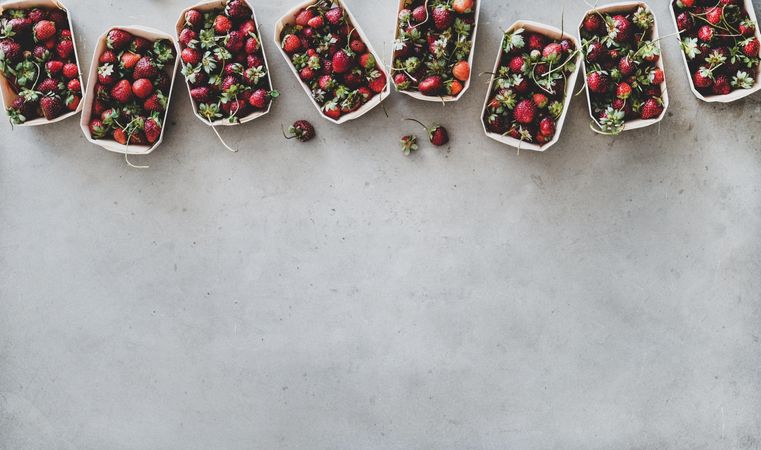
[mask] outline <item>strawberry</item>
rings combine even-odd
[[[217,35],[225,35],[230,32],[232,28],[232,24],[231,20],[227,17],[223,15],[218,15],[214,20],[213,28]]]
[[[532,97],[533,102],[539,109],[543,109],[548,105],[549,101],[548,97],[545,94],[541,93],[535,93]]]
[[[701,41],[705,42],[709,42],[713,39],[714,35],[714,30],[711,26],[707,25],[706,25],[699,27],[698,33],[698,37]]]
[[[705,17],[708,22],[714,25],[718,25],[722,20],[724,13],[723,7],[719,6],[715,6],[708,9],[705,14]]]
[[[562,46],[558,43],[552,42],[545,46],[542,52],[542,56],[546,62],[554,63],[559,62],[562,56],[563,52]]]
[[[348,72],[354,65],[355,62],[352,56],[351,56],[344,50],[339,50],[334,54],[332,59],[333,71],[334,73],[341,74]]]
[[[233,20],[243,20],[252,16],[252,11],[246,4],[243,0],[230,0],[227,4],[225,9],[225,13]]]
[[[711,89],[712,93],[716,95],[726,95],[732,92],[731,80],[727,75],[721,74],[716,77],[713,85]]]
[[[258,38],[257,38],[253,36],[248,38],[245,42],[245,50],[246,54],[251,55],[259,51],[260,49],[260,44]]]
[[[325,18],[329,23],[333,25],[337,25],[341,23],[344,15],[342,7],[337,6],[328,10],[325,14]]]
[[[628,99],[632,93],[632,87],[628,83],[624,82],[620,82],[616,88],[616,94],[617,98],[624,100]]]
[[[756,25],[753,21],[748,19],[749,20],[744,20],[738,25],[738,29],[743,36],[747,37],[754,36],[756,29]]]
[[[143,126],[144,132],[148,143],[153,144],[157,142],[161,135],[162,129],[159,119],[155,117],[150,117],[145,120]]]
[[[617,15],[612,17],[612,31],[609,32],[615,42],[623,43],[630,39],[632,32],[632,24],[629,19],[625,16],[621,15]]]
[[[181,58],[184,63],[188,65],[195,65],[199,64],[201,60],[201,56],[199,52],[192,48],[187,47],[182,50],[181,54]]]
[[[135,53],[142,54],[147,51],[152,44],[147,39],[138,36],[134,36],[131,43],[130,42],[129,50]]]
[[[591,92],[598,94],[604,94],[608,89],[608,82],[609,78],[605,73],[599,72],[591,72],[587,77],[587,85]]]
[[[535,50],[540,52],[544,49],[546,41],[544,37],[535,33],[529,34],[528,42],[528,46],[531,50]]]
[[[240,32],[236,31],[230,31],[227,35],[224,41],[226,49],[233,53],[237,53],[241,51],[245,44],[244,36]]]
[[[662,114],[664,109],[662,104],[660,100],[655,98],[650,98],[645,101],[642,107],[641,112],[641,119],[646,120],[658,118]]]
[[[622,76],[629,76],[635,73],[636,67],[632,60],[629,56],[625,56],[620,59],[618,64],[618,68]]]
[[[324,20],[322,16],[315,16],[309,20],[307,25],[313,29],[317,29],[322,28],[324,24]]]
[[[125,51],[121,56],[120,61],[121,67],[128,70],[132,70],[140,59],[141,56],[129,51]]]
[[[556,129],[556,125],[555,121],[548,117],[544,117],[539,124],[539,131],[540,135],[550,139],[554,136]]]
[[[98,139],[102,139],[106,137],[108,133],[108,127],[104,125],[100,119],[92,119],[90,122],[88,127],[92,138],[97,140]]]
[[[309,25],[310,20],[315,17],[315,13],[310,9],[302,9],[296,16],[295,22],[297,26],[305,27]]]
[[[0,40],[0,51],[5,55],[5,59],[13,63],[18,63],[23,59],[23,55],[22,48],[20,44],[9,39]],[[36,58],[39,60],[44,60],[41,58]]]
[[[331,101],[326,103],[323,107],[323,111],[326,116],[330,118],[335,120],[339,119],[342,114],[341,110],[335,101]]]
[[[56,49],[56,53],[59,58],[63,60],[67,59],[72,55],[74,48],[73,42],[70,40],[62,40],[57,44]]]
[[[127,145],[128,141],[128,137],[127,134],[124,129],[120,128],[115,128],[112,135],[113,139],[118,143],[122,145]]]
[[[603,29],[603,21],[599,14],[594,14],[594,13],[586,16],[583,23],[583,27],[585,31],[591,34],[594,34]]]
[[[115,78],[114,69],[112,64],[104,64],[98,68],[97,74],[99,83],[106,86],[109,86],[115,83]]]
[[[204,86],[191,89],[191,95],[192,99],[198,103],[207,103],[211,98],[211,91],[209,87]]]
[[[752,58],[759,58],[759,52],[760,48],[758,39],[754,37],[745,40],[741,43],[743,52],[747,57]]]
[[[69,81],[67,85],[67,89],[72,92],[76,93],[81,92],[81,84],[79,79],[75,78]]]
[[[166,98],[160,93],[154,93],[145,100],[143,107],[147,112],[151,113],[155,112],[162,113],[166,110]]]
[[[282,47],[285,52],[289,54],[293,54],[297,52],[301,49],[301,40],[296,36],[292,34],[288,34],[290,35],[286,35],[282,42]]]
[[[651,73],[649,76],[649,79],[652,85],[659,85],[664,82],[665,78],[664,72],[659,68],[655,68]]]
[[[197,10],[192,10],[186,11],[185,16],[185,25],[195,30],[201,27],[203,23],[203,14]]]
[[[456,13],[461,14],[467,14],[473,11],[475,4],[475,0],[454,0],[452,4],[452,8]]]
[[[453,66],[452,72],[453,76],[458,80],[463,81],[463,82],[468,80],[470,76],[470,67],[467,61],[460,61]]]
[[[103,52],[99,58],[99,63],[102,64],[108,63],[115,64],[118,60],[116,55],[112,50],[107,50]]]
[[[513,111],[514,118],[518,123],[525,124],[529,124],[533,122],[537,111],[537,107],[535,103],[531,100],[523,100],[516,105]]]
[[[145,56],[138,60],[134,67],[133,74],[133,79],[147,78],[153,80],[159,75],[159,71],[153,60],[149,57]]]
[[[528,66],[526,61],[523,56],[514,56],[509,60],[508,66],[511,72],[516,73],[523,73],[527,70]]]
[[[424,79],[418,84],[418,88],[421,94],[428,96],[437,96],[441,94],[443,87],[443,81],[441,77],[437,75],[433,75],[428,77]]]
[[[49,61],[45,64],[45,68],[49,76],[57,75],[58,74],[62,71],[64,64],[60,61]]]
[[[422,23],[428,20],[428,12],[425,6],[422,5],[417,7],[413,10],[411,15],[412,19],[415,23]]]
[[[36,89],[43,94],[60,94],[63,90],[63,85],[54,79],[50,78],[47,78],[40,82]]]
[[[120,103],[125,104],[132,100],[133,96],[132,86],[129,81],[125,80],[121,80],[115,84],[115,86],[111,89],[110,94],[113,99]]]
[[[137,98],[141,99],[145,99],[149,97],[153,92],[153,85],[150,79],[142,78],[135,81],[132,85],[132,89],[133,93]]]
[[[57,30],[54,22],[47,20],[41,20],[35,24],[33,30],[35,42],[41,42],[46,41],[52,38],[57,34]]]
[[[453,25],[455,17],[451,9],[444,5],[438,5],[432,10],[431,15],[434,21],[434,26],[437,30],[441,31],[445,30]]]
[[[356,39],[351,41],[350,45],[350,49],[354,52],[360,54],[365,52],[367,47],[366,46],[363,41],[359,39]]]
[[[360,56],[359,63],[360,66],[365,69],[373,69],[377,67],[377,63],[374,56],[370,53],[365,53]]]
[[[286,139],[296,139],[302,142],[307,142],[313,139],[316,135],[315,130],[311,123],[305,120],[298,120],[287,130],[290,135],[286,135],[285,130],[283,133]]]
[[[107,37],[107,46],[109,49],[118,51],[126,49],[130,44],[133,38],[131,34],[123,30],[117,29],[113,29],[108,32]]]
[[[378,72],[378,75],[374,78],[371,79],[368,85],[369,89],[376,93],[381,93],[386,88],[387,84],[387,80],[386,75],[382,72]]]
[[[44,116],[48,120],[52,120],[60,116],[63,111],[64,107],[60,97],[56,95],[47,96],[46,94],[40,101],[40,106]]]
[[[28,18],[35,24],[43,20],[48,19],[49,15],[46,9],[37,8],[33,8],[30,12],[29,10]]]
[[[198,38],[198,34],[194,30],[190,28],[184,28],[180,33],[178,39],[180,43],[184,46],[188,46],[190,43]]]
[[[707,67],[701,66],[693,75],[693,81],[696,88],[701,89],[705,89],[711,87],[713,83],[713,74]]]
[[[76,64],[72,63],[68,63],[63,66],[62,72],[63,76],[67,79],[74,79],[78,77],[79,73],[78,67]]]
[[[81,101],[81,97],[77,95],[72,94],[68,96],[67,97],[65,101],[65,106],[71,111],[75,111],[77,110],[79,106]]]
[[[270,98],[270,94],[267,90],[262,88],[254,91],[251,95],[249,99],[249,104],[253,107],[259,109],[265,109],[267,105]]]

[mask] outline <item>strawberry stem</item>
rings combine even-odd
[[[427,131],[430,129],[424,124],[418,120],[413,118],[407,118],[404,120],[411,121],[418,123],[420,125]]]
[[[238,150],[232,148],[228,145],[226,143],[221,136],[209,118],[207,118],[207,120],[213,131],[216,135],[225,148],[234,153],[238,153]]]

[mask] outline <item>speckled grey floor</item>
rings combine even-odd
[[[561,143],[547,154],[520,153],[485,139],[478,122],[487,77],[479,79],[458,106],[424,105],[395,94],[387,103],[390,119],[379,110],[343,128],[319,120],[271,42],[272,24],[290,5],[256,1],[276,84],[284,94],[269,117],[223,134],[242,152],[229,154],[192,115],[185,91],[176,92],[165,144],[145,161],[151,170],[130,170],[120,158],[85,142],[75,118],[46,128],[11,130],[6,121],[0,127],[0,445],[10,449],[69,448],[355,448],[421,449],[542,448],[759,448],[761,441],[761,158],[759,128],[760,96],[728,106],[700,104],[689,92],[674,39],[664,43],[672,107],[662,126],[608,139],[590,132],[583,95],[575,98]],[[83,62],[88,64],[96,37],[110,24],[142,24],[170,31],[184,1],[66,1],[75,18]],[[562,4],[569,29],[587,7],[580,1],[489,2],[483,7],[475,72],[490,70],[502,30],[519,17],[559,25]],[[402,131],[418,131],[400,119],[410,115],[447,124],[454,135],[449,149],[426,147],[409,159],[396,146]],[[397,2],[352,0],[350,5],[376,46],[387,51]],[[304,117],[318,125],[319,140],[308,146],[282,140],[279,124]],[[664,35],[673,31],[665,1],[653,1]]]

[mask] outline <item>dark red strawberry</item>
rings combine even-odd
[[[46,78],[37,86],[37,90],[43,94],[47,94],[51,93],[56,94],[60,94],[63,90],[64,86],[58,81],[54,79],[50,78]]]
[[[52,61],[48,61],[45,65],[45,69],[49,75],[50,76],[58,75],[62,70],[64,65],[61,61],[54,60]]]
[[[315,130],[311,123],[305,120],[299,120],[294,123],[289,129],[290,136],[283,131],[284,136],[288,139],[296,139],[302,142],[307,142],[313,139],[316,135]]]
[[[197,10],[192,10],[186,11],[185,16],[185,25],[195,30],[201,27],[203,23],[203,14]]]
[[[529,124],[533,122],[535,118],[537,110],[536,104],[532,100],[523,100],[516,105],[513,111],[514,120],[522,124]]]
[[[437,96],[441,95],[443,88],[443,81],[441,77],[437,75],[433,75],[426,78],[421,81],[418,85],[418,89],[423,95],[430,96]]]
[[[5,59],[13,63],[18,63],[23,59],[23,55],[22,48],[20,44],[10,39],[4,39],[0,41],[0,51],[2,51],[5,56]],[[38,58],[39,62],[47,59]],[[35,53],[35,57],[37,56]]]
[[[282,47],[285,52],[289,54],[292,54],[297,52],[301,49],[302,45],[301,40],[297,36],[292,34],[287,34],[282,42]]]
[[[148,143],[153,144],[158,141],[161,135],[162,128],[159,122],[159,119],[155,117],[151,117],[146,119],[144,123],[144,132]]]
[[[252,10],[248,7],[244,1],[240,0],[230,0],[225,9],[225,13],[231,18],[236,21],[243,20],[252,16]]]
[[[338,50],[333,56],[332,60],[333,72],[338,74],[342,74],[347,72],[354,66],[355,62],[352,56],[350,56],[347,52],[343,50]]]
[[[42,110],[44,116],[47,120],[51,120],[56,118],[61,115],[64,109],[64,105],[61,99],[58,95],[53,95],[49,96],[44,96],[40,101],[40,106]]]
[[[443,5],[438,5],[432,10],[431,15],[434,22],[434,26],[437,30],[441,31],[445,30],[453,25],[455,18],[453,11],[447,6]]]
[[[215,31],[218,35],[225,35],[230,32],[232,28],[232,24],[231,20],[227,17],[223,15],[218,15],[214,20],[213,26]]]
[[[328,10],[325,14],[325,18],[331,25],[336,25],[340,24],[343,19],[344,13],[342,7],[337,6]]]
[[[99,83],[106,86],[110,86],[116,82],[114,68],[112,64],[104,64],[98,68],[97,74]]]
[[[199,103],[206,103],[210,101],[211,97],[211,91],[209,87],[205,86],[195,88],[191,89],[191,96],[193,100]]]
[[[589,33],[594,34],[603,30],[603,21],[600,15],[594,13],[585,17],[583,24],[583,29]]]
[[[117,29],[111,29],[107,35],[107,46],[109,49],[118,51],[126,49],[130,44],[132,40],[133,36],[129,33],[123,30]]]
[[[190,28],[184,28],[180,33],[178,41],[184,46],[188,46],[190,43],[198,38],[198,34],[194,30]]]
[[[47,41],[52,38],[57,34],[57,30],[54,22],[47,20],[43,20],[38,22],[34,26],[34,37],[35,41],[40,42]]]
[[[120,103],[125,104],[132,100],[133,96],[132,86],[128,80],[121,80],[111,89],[110,94],[113,99]]]
[[[146,51],[152,46],[151,42],[144,38],[138,36],[134,36],[131,43],[130,42],[129,50],[135,53],[142,54]]]
[[[153,80],[159,75],[159,71],[152,58],[145,56],[138,60],[134,67],[133,72],[133,79],[147,78]]]
[[[62,72],[63,76],[67,79],[73,79],[78,77],[79,73],[78,67],[76,64],[72,63],[68,63],[63,66]]]
[[[609,85],[609,80],[608,76],[604,73],[600,72],[591,72],[587,77],[587,85],[591,92],[598,94],[603,94],[607,92]]]
[[[192,48],[187,47],[182,50],[181,54],[181,58],[184,63],[188,65],[195,65],[199,64],[201,60],[201,56],[199,52]]]
[[[107,50],[103,52],[99,58],[99,63],[102,64],[109,63],[113,64],[117,62],[119,60],[114,52],[110,50]]]
[[[659,117],[663,112],[663,106],[660,100],[655,98],[648,98],[643,105],[641,111],[641,118],[644,120],[654,119]]]

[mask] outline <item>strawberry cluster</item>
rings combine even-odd
[[[122,145],[152,145],[159,139],[163,125],[173,75],[174,63],[176,56],[172,43],[167,40],[152,41],[132,34],[122,29],[112,29],[107,32],[106,48],[98,57],[97,79],[94,86],[92,111],[89,126],[92,139],[112,139]]]
[[[497,71],[494,75],[493,88],[483,118],[486,129],[490,132],[509,136],[522,141],[543,145],[550,141],[555,135],[557,123],[564,110],[568,84],[568,77],[575,72],[579,51],[569,39],[552,39],[539,33],[529,32],[522,28],[505,33],[501,49],[501,61]]]
[[[387,76],[358,33],[342,6],[329,0],[319,0],[310,6],[299,11],[295,18],[295,22],[285,27],[280,36],[282,50],[286,53],[301,79],[310,88],[312,97],[321,108],[324,115],[335,120],[344,115],[355,111],[384,91],[387,85]]]
[[[184,18],[184,26],[179,35],[183,72],[190,87],[190,93],[199,114],[208,121],[226,120],[233,124],[254,113],[268,109],[272,99],[280,95],[272,88],[258,30],[252,10],[244,0],[228,0],[223,8],[201,12],[195,9],[187,11]]]
[[[475,24],[475,0],[405,0],[398,16],[397,34],[394,43],[394,54],[392,67],[393,79],[396,88],[401,91],[416,91],[426,96],[455,96],[459,95],[470,76],[469,60],[472,49],[472,41]]]
[[[653,40],[655,23],[653,14],[648,7],[640,6],[630,12],[610,14],[594,11],[586,16],[581,27],[582,44],[586,66],[586,84],[590,98],[592,110],[603,133],[614,134],[620,133],[624,128],[627,121],[640,119],[647,120],[659,118],[664,111],[663,93],[664,73],[658,64],[660,57],[660,48],[657,42]]]
[[[51,8],[33,8],[31,9],[12,9],[4,11],[0,19],[0,73],[7,80],[17,95],[7,111],[12,124],[19,124],[41,117],[51,121],[69,111],[76,111],[81,101],[81,84],[67,12],[63,9]]]
[[[744,5],[739,0],[676,0],[673,5],[681,40],[680,46],[688,62],[694,87],[703,95],[725,95],[739,89],[751,89],[755,84],[758,73],[760,45],[756,35],[757,24],[751,19]]]

